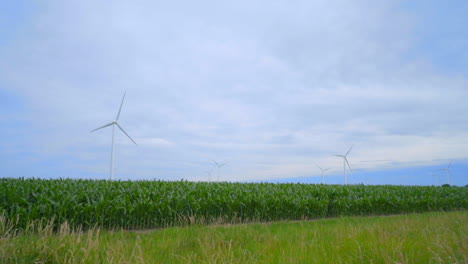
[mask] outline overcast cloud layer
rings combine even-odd
[[[9,6],[2,14],[3,37],[0,41],[0,95],[7,99],[2,100],[0,155],[16,166],[21,173],[34,172],[32,176],[106,178],[109,170],[111,128],[88,132],[115,119],[123,92],[128,91],[119,122],[138,144],[137,147],[120,132],[116,138],[116,178],[206,180],[213,160],[229,163],[222,169],[221,180],[262,180],[278,178],[321,176],[314,162],[338,174],[342,172],[342,162],[331,154],[343,154],[354,144],[349,160],[356,171],[443,164],[452,159],[462,161],[468,159],[468,95],[467,52],[468,20],[462,15],[468,4],[455,1],[441,9],[431,1],[415,1],[412,6],[404,6],[398,1],[345,0],[293,1],[241,1],[223,3],[216,1],[111,1],[68,1],[32,6],[25,5]]]

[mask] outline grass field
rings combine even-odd
[[[436,212],[393,216],[367,217],[343,217],[310,221],[299,221],[230,225],[195,226],[135,231],[106,231],[95,228],[85,232],[73,231],[65,224],[55,234],[50,226],[39,230],[30,230],[11,236],[4,225],[0,246],[0,263],[468,263],[468,211],[457,212]]]

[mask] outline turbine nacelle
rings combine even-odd
[[[222,164],[215,161],[212,162],[218,167],[221,167],[225,165],[226,165],[226,163],[222,163]]]

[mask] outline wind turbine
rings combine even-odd
[[[335,156],[343,158],[344,170],[344,184],[347,185],[347,178],[346,169],[346,165],[348,165],[349,171],[352,172],[352,170],[347,159],[347,157],[354,145],[352,145],[346,153],[345,155],[332,155]]]
[[[114,142],[115,126],[116,126],[133,142],[136,146],[137,144],[124,130],[119,124],[118,121],[121,111],[124,100],[125,98],[126,92],[126,90],[122,99],[120,107],[115,120],[107,124],[97,128],[89,132],[93,132],[109,126],[112,126],[112,136],[111,155],[110,174],[110,180],[112,180],[114,172],[114,164],[113,166],[114,160]]]
[[[315,165],[321,170],[322,176],[322,184],[324,184],[324,172],[325,172],[331,169],[332,168],[323,169],[319,166],[316,164]]]
[[[213,163],[217,166],[218,172],[217,170],[218,174],[218,182],[220,179],[220,168],[225,165],[226,165],[226,163],[222,163],[222,164],[217,162],[213,160]]]
[[[209,171],[205,171],[205,172],[208,176],[208,182],[211,182],[211,179],[212,169]]]
[[[454,161],[450,161],[449,165],[445,168],[439,169],[437,170],[446,171],[447,175],[447,184],[450,184],[450,177],[451,173],[450,168],[453,162]]]
[[[432,171],[431,176],[432,176],[436,179],[437,183],[437,186],[440,185],[440,174],[433,172]]]

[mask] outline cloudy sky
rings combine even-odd
[[[115,157],[115,179],[207,180],[209,170],[213,181],[218,176],[211,160],[227,163],[221,170],[220,180],[239,181],[293,181],[320,182],[321,173],[315,164],[328,169],[326,183],[343,183],[343,162],[335,154],[343,154],[354,144],[348,158],[354,173],[349,177],[349,183],[396,184],[435,184],[439,173],[441,183],[446,181],[442,170],[453,159],[451,184],[468,184],[468,33],[468,2],[463,0],[441,1],[429,0],[399,1],[388,0],[226,1],[18,1],[5,1],[0,4],[0,177],[80,178],[105,179],[109,177],[110,149],[112,131],[110,127],[91,133],[90,131],[115,119],[123,94],[127,91],[119,123],[139,145],[135,146],[124,134],[116,130]]]

